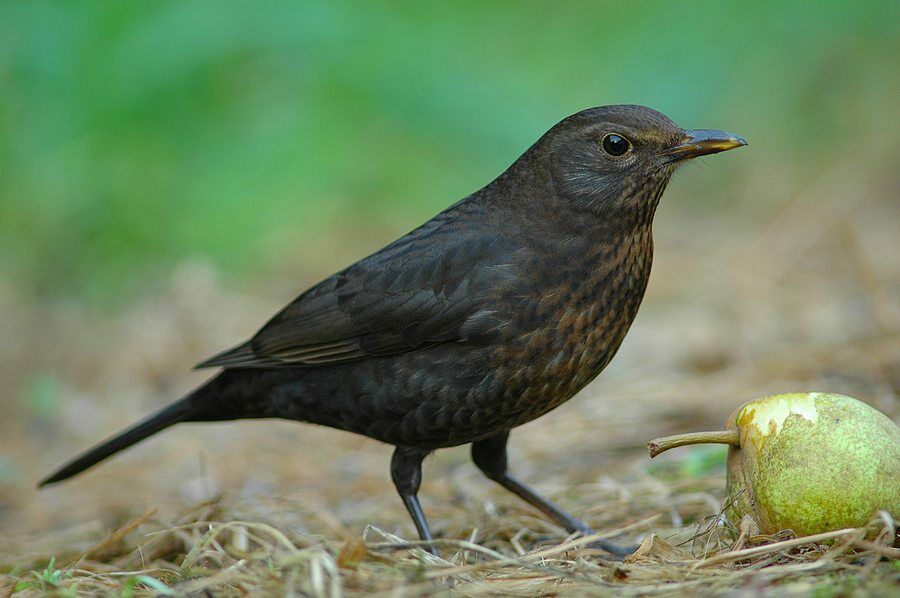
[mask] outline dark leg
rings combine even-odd
[[[397,447],[393,454],[391,462],[391,473],[393,481],[418,531],[420,538],[424,541],[432,541],[433,537],[423,512],[417,496],[421,481],[421,463],[430,451],[422,449],[406,447]],[[427,549],[433,554],[437,555],[435,548],[431,546]]]
[[[472,457],[474,462],[487,476],[526,501],[570,532],[586,535],[595,533],[588,525],[567,513],[553,503],[537,494],[531,487],[519,481],[507,472],[507,463],[506,446],[508,438],[508,431],[501,434],[472,444]],[[616,556],[623,557],[635,551],[636,547],[621,546],[599,539],[594,545]]]

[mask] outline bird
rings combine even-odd
[[[546,499],[508,470],[507,444],[511,430],[560,406],[596,377],[614,357],[636,315],[648,284],[653,254],[652,224],[659,200],[677,167],[691,159],[748,145],[742,137],[719,130],[682,128],[659,111],[644,106],[623,104],[594,107],[577,112],[555,124],[494,180],[393,242],[306,290],[268,321],[251,339],[197,364],[197,368],[219,368],[217,373],[186,396],[71,460],[40,482],[40,487],[60,482],[176,423],[279,418],[322,425],[363,435],[394,446],[389,473],[424,545],[434,552],[435,540],[418,498],[423,460],[437,449],[469,444],[473,463],[489,478],[525,500],[571,534],[592,534],[591,527]],[[594,544],[618,557],[629,553],[631,548],[603,540]]]

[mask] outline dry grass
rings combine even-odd
[[[743,401],[772,392],[827,390],[857,396],[897,419],[900,414],[900,256],[897,245],[896,174],[888,170],[842,170],[838,163],[780,208],[753,206],[760,191],[752,181],[729,213],[679,215],[677,193],[669,193],[659,218],[655,271],[645,304],[619,356],[601,377],[569,404],[512,434],[513,468],[565,508],[585,518],[602,535],[642,545],[626,562],[612,562],[483,478],[469,465],[465,448],[442,451],[426,462],[422,501],[440,541],[441,559],[424,552],[387,476],[389,448],[360,437],[291,423],[257,422],[176,427],[69,483],[38,493],[33,482],[67,456],[183,392],[202,378],[186,366],[252,332],[298,285],[292,282],[264,303],[222,289],[208,268],[190,263],[174,276],[170,290],[116,317],[102,317],[77,307],[33,304],[0,285],[0,312],[17,316],[6,320],[4,335],[19,342],[0,346],[1,402],[11,415],[0,422],[0,596],[21,593],[156,595],[242,594],[373,595],[655,595],[660,594],[889,595],[900,585],[896,524],[885,514],[864,530],[841,530],[821,538],[757,537],[731,528],[721,517],[725,449],[714,447],[686,448],[649,461],[643,443],[659,435],[716,427]],[[343,245],[351,255],[364,250],[349,237]],[[763,184],[771,194],[779,189],[771,176]]]
[[[474,528],[468,540],[438,540],[441,558],[423,551],[420,542],[409,542],[374,526],[367,526],[362,537],[344,541],[301,533],[261,521],[231,520],[228,505],[219,501],[201,504],[175,520],[160,521],[152,509],[95,542],[88,542],[85,534],[55,534],[54,543],[66,545],[50,563],[36,556],[21,565],[33,568],[4,578],[5,591],[154,595],[242,594],[291,592],[318,596],[367,595],[413,596],[438,593],[466,595],[635,595],[714,594],[737,588],[760,589],[773,586],[779,595],[802,594],[819,589],[822,595],[870,594],[886,595],[900,583],[899,550],[893,547],[897,525],[886,513],[865,529],[846,529],[807,538],[740,536],[735,544],[717,516],[700,525],[668,530],[656,515],[616,530],[586,538],[564,538],[556,534],[533,544],[532,516],[505,515],[501,524],[482,534]],[[610,562],[603,552],[586,547],[592,539],[638,532],[647,534],[637,552],[623,562]]]

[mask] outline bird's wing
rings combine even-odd
[[[489,334],[505,325],[504,318],[484,306],[487,294],[516,282],[507,259],[514,250],[500,238],[456,225],[443,227],[440,222],[432,221],[380,251],[309,289],[275,316],[249,341],[201,363],[196,367],[291,367],[333,364],[374,356],[402,353],[450,341],[466,340]]]

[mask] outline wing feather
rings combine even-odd
[[[411,351],[445,342],[464,340],[480,328],[471,321],[480,322],[490,312],[490,330],[502,329],[503,317],[483,307],[501,288],[517,283],[508,264],[516,248],[510,242],[484,232],[470,222],[462,222],[446,212],[389,246],[309,289],[275,316],[249,341],[206,360],[196,367],[297,367],[326,365]]]

